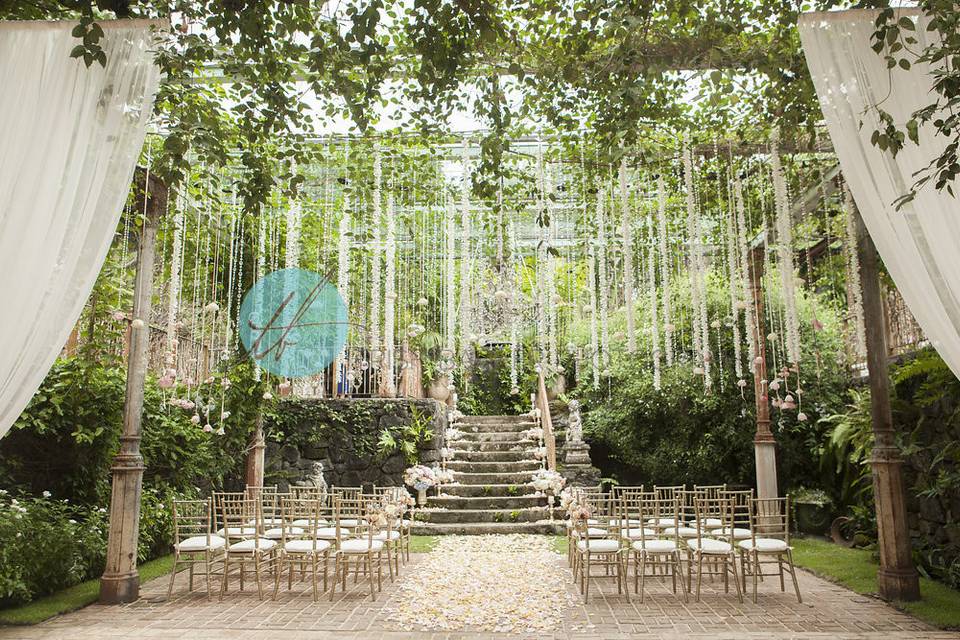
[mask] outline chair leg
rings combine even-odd
[[[743,593],[740,588],[740,579],[737,574],[736,563],[736,556],[731,552],[729,556],[730,563],[734,581],[736,588],[738,597],[738,601],[742,604],[743,600]]]
[[[584,581],[584,603],[589,603],[590,566],[590,555],[589,551],[585,551],[582,561],[584,563],[582,576]]]
[[[621,551],[617,553],[618,590],[622,581],[622,592],[624,595],[627,602],[630,602],[628,579],[627,563],[625,559],[625,553]]]
[[[688,599],[689,590],[687,585],[684,580],[684,576],[682,568],[682,561],[680,551],[678,550],[673,552],[674,573],[679,577],[681,589],[683,593],[684,603],[688,602],[689,598]]]
[[[229,557],[229,553],[225,553],[223,570],[223,574],[221,582],[221,587],[220,591],[219,600],[222,601],[224,597],[228,584]]]
[[[330,597],[331,603],[334,599],[335,591],[336,591],[336,587],[339,577],[341,558],[341,554],[336,554],[334,557],[334,572],[333,581],[330,588]]]
[[[254,562],[255,576],[257,584],[258,594],[260,600],[263,600],[263,591],[261,577],[261,555],[255,552],[254,555]]]
[[[758,600],[758,595],[757,591],[758,587],[758,575],[761,569],[759,562],[759,557],[758,553],[755,549],[752,553],[753,557],[751,561],[753,570],[753,600],[755,605]]]
[[[778,562],[779,576],[780,582],[781,592],[785,592],[784,570],[783,565],[783,559],[782,554],[778,554],[777,560]]]
[[[173,566],[168,587],[167,597],[168,601],[171,597],[174,584],[175,577],[177,572],[177,566],[179,562],[179,551],[175,551],[174,558]]]
[[[695,598],[698,603],[700,598],[702,579],[702,574],[703,554],[699,551],[695,554],[697,559],[697,581],[696,594]]]
[[[374,583],[373,568],[372,553],[368,552],[366,555],[366,567],[368,571],[370,586],[370,592],[372,601],[376,601],[376,588]]]
[[[311,560],[312,570],[311,574],[312,594],[314,602],[317,602],[319,597],[318,590],[318,570],[317,557],[316,553],[311,553]]]
[[[792,551],[788,548],[786,552],[787,560],[793,583],[798,601],[798,603],[802,603],[802,600],[799,588],[798,580],[796,574],[796,569],[792,557]]]
[[[640,552],[640,562],[639,567],[640,577],[640,588],[638,592],[640,604],[644,602],[645,579],[646,567],[646,552]]]
[[[208,549],[205,553],[205,569],[206,575],[205,575],[207,598],[209,600],[212,594],[211,583],[211,574],[212,566],[211,562],[210,553]]]

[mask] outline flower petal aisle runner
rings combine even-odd
[[[547,536],[513,534],[509,535],[460,536],[442,536],[435,549],[419,567],[404,579],[397,595],[388,606],[387,617],[407,630],[415,628],[525,633],[555,630],[562,624],[566,610],[574,603],[565,586],[569,578],[551,547],[552,539]]]

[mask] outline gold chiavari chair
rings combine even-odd
[[[713,528],[710,533],[716,537],[728,537],[732,535],[733,540],[737,542],[751,538],[751,524],[752,502],[754,498],[753,488],[748,490],[721,491],[719,497],[733,500],[733,526],[732,533],[724,528]]]
[[[639,498],[646,494],[639,488],[631,487],[622,489],[614,494],[614,499],[619,508],[618,515],[612,524],[620,528],[620,537],[627,545],[644,537],[654,537],[657,532],[655,528],[645,524],[646,518],[639,513]],[[649,515],[653,512],[648,511],[643,515]]]
[[[331,601],[334,600],[337,584],[341,582],[343,592],[346,593],[348,573],[352,562],[354,566],[355,583],[358,579],[361,569],[370,581],[370,593],[372,600],[376,600],[376,592],[382,588],[382,557],[384,542],[375,538],[380,530],[380,522],[384,519],[376,504],[368,504],[359,499],[355,500],[334,496],[334,514],[338,533],[333,582],[331,586]],[[341,523],[345,520],[351,521],[356,520],[360,523],[354,527],[354,537],[344,538],[341,534]],[[353,519],[359,509],[363,517]],[[374,577],[374,568],[376,568],[376,581]],[[351,517],[343,518],[344,513]]]
[[[697,525],[698,520],[695,501],[699,494],[695,491],[681,490],[674,493],[673,503],[674,507],[674,514],[667,518],[679,524],[661,528],[666,537],[676,537],[682,542],[696,537],[698,532]],[[658,498],[661,507],[665,507],[664,499]]]
[[[189,568],[189,581],[188,590],[192,592],[194,580],[195,565],[203,564],[208,598],[213,594],[210,579],[214,565],[222,558],[226,541],[223,537],[213,534],[213,518],[212,499],[200,500],[180,500],[174,499],[171,505],[174,537],[174,561],[169,584],[167,598],[171,597],[176,574],[185,568]]]
[[[319,570],[322,564],[323,587],[324,592],[328,587],[328,571],[330,552],[332,545],[330,540],[317,538],[317,530],[327,521],[323,503],[318,499],[283,496],[281,500],[281,536],[277,554],[277,569],[275,576],[273,599],[276,599],[284,567],[288,569],[288,590],[292,589],[295,566],[299,565],[302,574],[305,565],[310,567],[313,599],[318,601],[318,584]],[[293,524],[301,523],[298,527]]]
[[[642,604],[644,598],[645,580],[647,576],[647,566],[649,561],[655,577],[658,568],[665,574],[668,570],[671,577],[673,592],[677,592],[677,580],[679,579],[685,602],[687,598],[687,591],[684,583],[680,551],[681,541],[676,532],[677,527],[673,527],[675,533],[671,536],[662,534],[658,536],[650,529],[650,535],[645,535],[631,542],[630,552],[633,558],[635,577],[634,586]],[[640,521],[645,521],[651,514],[664,513],[666,509],[659,501],[655,492],[645,492],[626,498],[632,505],[628,508],[631,512],[639,514]],[[674,519],[679,521],[679,504],[676,497],[673,501]]]
[[[254,516],[253,512],[248,514],[248,519],[239,525],[228,527],[222,517],[224,510],[223,506],[225,501],[229,501],[233,502],[249,500],[248,495],[244,492],[214,492],[212,496],[214,509],[215,527],[219,526],[216,531],[216,535],[223,537],[228,543],[232,540],[241,540],[255,535],[257,531],[255,524],[249,522]]]
[[[753,602],[757,602],[757,580],[765,576],[779,576],[781,591],[785,591],[784,571],[790,572],[798,601],[802,602],[795,566],[792,557],[792,548],[789,543],[789,528],[790,498],[760,499],[751,499],[751,537],[738,543],[744,591],[746,588],[746,574],[750,573],[753,583]],[[773,558],[768,564],[777,563],[779,569],[774,573],[763,573],[761,558]]]
[[[692,522],[691,526],[698,527],[704,531],[709,531],[719,528],[723,526],[722,520],[720,512],[721,506],[720,498],[722,493],[726,491],[726,485],[695,485],[693,490],[694,496],[703,499],[704,509],[698,516],[697,522]]]
[[[238,563],[241,592],[244,585],[244,568],[248,563],[253,565],[260,599],[264,598],[261,576],[264,569],[269,569],[273,559],[273,551],[277,544],[275,540],[264,538],[260,534],[263,530],[262,508],[260,501],[246,498],[237,499],[229,496],[225,496],[220,500],[221,518],[226,531],[243,531],[253,528],[254,534],[238,539],[228,537],[226,545],[220,595],[221,602],[228,588],[229,570],[231,563]]]
[[[710,538],[701,526],[697,526],[697,536],[686,541],[688,567],[692,567],[695,561],[697,569],[696,601],[699,601],[705,560],[707,560],[708,575],[723,575],[725,593],[729,591],[729,575],[733,576],[739,602],[743,600],[740,581],[737,571],[733,536]],[[709,499],[695,494],[694,501],[696,513],[696,520],[698,524],[706,522],[708,517],[719,515],[720,527],[733,532],[733,500],[729,498],[721,498]]]
[[[401,539],[401,534],[398,528],[398,523],[401,513],[400,507],[396,501],[396,496],[394,492],[381,492],[377,494],[365,494],[361,496],[365,503],[383,516],[379,524],[379,531],[374,535],[374,539],[384,543],[384,550],[387,556],[388,576],[392,583],[399,574],[399,562]]]
[[[293,525],[291,521],[284,524],[282,504],[284,500],[295,497],[290,493],[273,493],[264,495],[261,504],[264,530],[262,534],[265,538],[281,541],[285,534],[296,537],[303,534],[303,527]]]
[[[290,485],[288,493],[296,499],[324,499],[328,492],[322,487],[314,485]]]
[[[611,489],[610,495],[614,499],[615,503],[618,507],[622,507],[624,503],[622,499],[626,496],[644,492],[644,485],[636,486],[615,485]],[[614,523],[622,528],[639,527],[642,523],[634,519],[631,521],[625,518]]]
[[[585,602],[589,602],[589,588],[591,580],[603,577],[614,577],[617,582],[618,594],[625,594],[629,602],[629,595],[626,574],[626,568],[619,527],[615,523],[617,510],[613,498],[606,497],[592,500],[593,515],[588,519],[579,519],[575,524],[577,535],[575,554],[574,578],[578,581]],[[601,576],[593,572],[592,567],[604,567],[606,576]],[[595,536],[593,530],[604,533],[603,537]]]
[[[648,519],[647,526],[653,526],[660,529],[677,526],[678,524],[671,510],[665,505],[672,505],[677,496],[677,494],[686,490],[686,485],[682,485],[664,486],[654,485],[654,492],[659,504],[668,510],[657,514],[653,517]]]
[[[409,562],[411,541],[412,537],[413,511],[415,504],[415,500],[404,487],[393,486],[379,487],[373,485],[373,494],[389,496],[393,503],[399,507],[400,511],[395,529],[400,533],[398,546],[400,550],[400,558],[404,563]]]

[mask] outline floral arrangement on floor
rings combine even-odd
[[[565,484],[566,479],[557,472],[545,469],[541,469],[534,474],[530,483],[539,493],[545,494],[551,496],[559,495]]]
[[[560,494],[560,507],[565,511],[572,522],[582,519],[589,518],[592,513],[588,504],[580,500],[581,493],[575,491],[571,488],[566,488]]]
[[[415,465],[404,470],[404,483],[418,491],[429,489],[437,484],[438,480],[433,469],[423,465]]]

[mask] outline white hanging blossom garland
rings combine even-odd
[[[345,191],[343,197],[343,209],[339,223],[338,254],[338,275],[337,286],[338,292],[347,308],[349,313],[350,287],[349,271],[350,265],[350,234],[351,230],[350,217],[350,194]],[[346,356],[346,345],[338,355],[335,367],[335,375],[336,389],[343,381],[342,365]]]
[[[686,198],[688,236],[691,258],[691,292],[693,331],[693,338],[695,361],[699,363],[695,368],[695,372],[703,375],[705,391],[711,387],[710,369],[709,332],[707,321],[705,278],[705,263],[703,253],[702,233],[699,212],[694,193],[693,168],[692,152],[687,137],[683,150],[683,163]]]
[[[670,291],[670,267],[668,250],[666,204],[666,188],[663,176],[659,174],[657,181],[658,209],[657,213],[658,225],[658,233],[660,280],[664,334],[665,359],[668,366],[673,365],[674,360],[673,337],[672,310]]]
[[[172,370],[176,370],[178,342],[177,336],[179,307],[180,303],[181,272],[184,222],[182,209],[177,208],[173,219],[174,233],[170,273],[170,281],[166,328],[166,345],[165,366],[167,370],[164,374],[169,375]]]
[[[462,147],[462,158],[463,174],[461,188],[461,251],[460,274],[460,325],[461,347],[461,365],[465,367],[469,366],[473,350],[473,339],[471,321],[471,237],[472,237],[469,194],[470,188],[467,140],[464,139]]]
[[[263,276],[266,262],[266,249],[267,219],[267,215],[261,215],[258,236],[256,264],[254,282],[258,281]],[[258,360],[254,359],[254,371],[253,373],[255,381],[260,382],[262,374]],[[256,308],[262,308],[262,288],[257,286],[256,290],[257,302],[254,306]]]
[[[386,213],[385,273],[384,292],[383,362],[381,377],[381,382],[385,397],[394,397],[396,393],[396,387],[394,375],[395,351],[395,309],[397,297],[396,288],[396,227],[394,199],[392,193],[388,198]]]
[[[652,220],[648,218],[648,229],[649,247],[647,263],[647,286],[649,294],[649,299],[651,319],[651,334],[653,369],[653,385],[656,390],[661,390],[661,357],[658,320],[658,298],[656,284],[656,239]]]
[[[519,393],[519,351],[518,347],[519,337],[519,289],[516,285],[513,268],[511,271],[511,297],[510,304],[511,308],[510,331],[510,376],[511,394]],[[508,240],[512,261],[516,260],[518,253],[515,225],[513,220],[510,220],[508,230]]]
[[[636,350],[636,336],[634,312],[633,271],[633,248],[632,223],[629,206],[629,200],[627,186],[627,177],[626,156],[621,158],[618,177],[619,181],[619,190],[622,221],[621,228],[621,236],[623,256],[623,280],[626,315],[627,351],[633,354]]]
[[[748,370],[753,373],[757,354],[757,343],[755,309],[749,271],[749,247],[747,239],[746,219],[743,196],[742,184],[739,178],[735,178],[734,183],[735,218],[738,248],[738,277],[736,285],[741,299],[739,306],[743,308],[748,350],[747,358]],[[731,287],[736,286],[731,282]]]
[[[588,283],[590,295],[590,301],[587,311],[590,316],[591,343],[593,378],[593,388],[598,390],[600,379],[600,348],[597,306],[596,261],[597,260],[595,244],[591,242],[589,251],[588,264]]]
[[[382,172],[382,161],[379,143],[374,148],[373,168],[372,223],[371,287],[370,328],[369,332],[371,349],[371,358],[370,365],[376,369],[380,367],[382,361],[381,340],[381,327],[382,251],[383,251],[381,234],[382,214],[382,198],[381,194]]]
[[[785,310],[786,354],[788,361],[793,364],[798,364],[800,360],[800,344],[799,317],[796,302],[796,278],[793,253],[792,227],[786,179],[779,155],[779,132],[775,129],[771,146],[771,165],[775,203],[778,264]]]
[[[285,263],[285,268],[298,268],[300,263],[300,233],[302,218],[302,208],[300,202],[294,198],[290,203],[286,213]]]
[[[607,247],[604,208],[607,190],[601,186],[598,190],[596,213],[597,237],[597,252],[596,256],[599,285],[599,290],[595,290],[599,302],[600,342],[600,349],[601,363],[605,369],[609,366],[610,358],[609,354],[610,338],[608,320],[608,292]]]
[[[443,353],[449,386],[453,386],[453,370],[452,363],[455,352],[456,328],[456,262],[455,258],[456,240],[455,209],[452,202],[448,200],[446,206],[446,347]]]
[[[536,301],[535,305],[538,354],[538,363],[547,362],[549,343],[548,339],[547,300],[549,294],[546,274],[548,258],[548,232],[546,224],[547,213],[545,201],[545,181],[542,151],[542,147],[538,144],[537,161],[537,182],[538,232],[537,257],[535,268],[536,285]]]
[[[848,287],[848,305],[854,330],[854,344],[856,355],[860,358],[866,358],[865,318],[863,304],[861,282],[861,276],[854,216],[855,216],[853,199],[848,187],[844,183],[844,196],[843,200],[846,219],[845,232],[846,236],[844,244],[845,249]]]
[[[740,313],[742,309],[739,273],[739,248],[736,230],[736,194],[731,192],[733,199],[724,220],[727,256],[727,275],[729,279],[729,289],[730,293],[734,359],[734,373],[739,381],[743,377],[742,354],[742,340],[740,328]],[[731,184],[730,192],[734,191]]]

